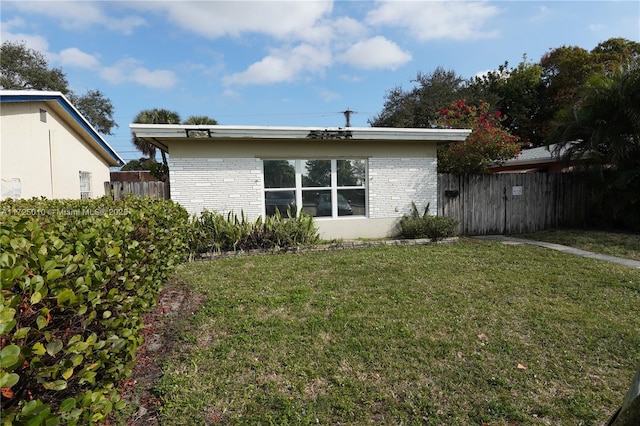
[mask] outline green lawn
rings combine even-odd
[[[179,317],[178,347],[170,353],[154,391],[161,401],[159,425],[252,424],[297,425],[301,424],[348,425],[381,424],[488,425],[602,425],[620,404],[640,359],[640,270],[578,257],[532,246],[515,246],[464,238],[457,244],[433,246],[387,246],[337,251],[239,257],[182,265],[174,278],[205,300],[196,313],[184,312]]]
[[[518,237],[534,239],[542,241],[565,245],[577,248],[602,254],[610,255],[640,261],[640,234],[620,233],[590,230],[570,229],[555,229],[528,234],[516,235]]]

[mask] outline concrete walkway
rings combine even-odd
[[[595,253],[579,249],[557,244],[526,239],[510,237],[503,235],[488,235],[484,236],[478,236],[477,238],[486,240],[499,241],[505,244],[528,244],[551,249],[571,254],[618,264],[640,269],[640,261],[628,259],[607,255]]]

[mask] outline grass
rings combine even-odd
[[[387,246],[339,251],[229,258],[181,265],[175,278],[205,299],[196,313],[182,316],[177,348],[164,362],[162,375],[154,390],[162,402],[159,421],[161,425],[236,424],[346,424],[513,425],[578,425],[603,424],[619,406],[640,358],[640,271],[531,246],[511,246],[465,238],[458,244],[435,246]]]
[[[618,233],[592,230],[566,229],[556,229],[527,234],[517,235],[519,237],[534,239],[542,241],[565,245],[602,254],[610,255],[640,261],[640,234]]]

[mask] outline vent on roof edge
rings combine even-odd
[[[209,138],[211,137],[211,133],[209,129],[185,129],[186,135],[189,138]]]

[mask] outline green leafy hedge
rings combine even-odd
[[[104,421],[112,409],[124,405],[118,395],[117,384],[130,375],[136,350],[141,343],[142,314],[154,305],[161,287],[176,264],[184,261],[188,253],[189,215],[183,208],[169,201],[131,198],[116,202],[107,198],[95,200],[8,200],[0,203],[0,278],[1,282],[0,305],[0,386],[2,393],[2,420],[4,424],[22,425],[91,424]]]
[[[428,238],[435,242],[444,238],[453,237],[458,235],[458,230],[459,222],[451,217],[441,216],[433,216],[429,215],[429,203],[421,216],[414,202],[412,204],[412,213],[408,215],[404,215],[401,219],[399,224],[400,230],[400,235],[404,238],[413,239],[424,238]]]

